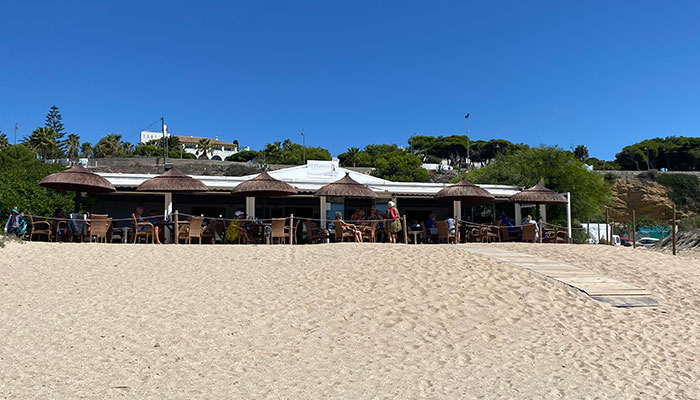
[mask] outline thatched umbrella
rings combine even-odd
[[[208,189],[205,184],[198,180],[182,173],[174,168],[172,168],[164,173],[141,183],[135,191],[177,193],[208,192]],[[172,210],[172,197],[166,209],[166,215]]]
[[[269,197],[281,197],[294,195],[298,192],[296,188],[269,175],[267,171],[263,170],[259,175],[247,181],[241,183],[232,189],[232,194],[236,196],[253,197],[261,197],[263,200],[263,218],[265,217],[266,203],[266,199]]]
[[[49,175],[40,181],[40,186],[58,190],[73,191],[76,193],[74,211],[76,214],[79,210],[81,192],[92,193],[107,193],[116,191],[115,187],[106,179],[96,174],[89,171],[80,164],[76,164],[75,166],[67,170]]]
[[[435,199],[445,201],[462,201],[467,202],[480,203],[494,200],[494,196],[486,190],[462,178],[458,183],[444,188],[435,195]]]
[[[490,192],[462,178],[458,183],[444,188],[437,193],[434,198],[441,201],[460,201],[464,203],[480,204],[495,200],[495,197]],[[473,218],[473,207],[472,209],[472,220]]]
[[[313,194],[318,197],[324,196],[327,197],[343,197],[344,201],[344,208],[347,219],[348,212],[347,201],[348,198],[367,199],[375,199],[377,196],[375,192],[365,185],[361,184],[350,177],[349,173],[347,171],[345,176],[339,180],[323,186]]]
[[[524,190],[510,197],[510,201],[516,203],[533,203],[537,205],[542,204],[567,204],[568,200],[562,195],[554,191],[543,186],[543,185],[539,183],[534,186]]]
[[[537,212],[538,205],[543,204],[545,205],[550,204],[567,204],[568,200],[562,195],[552,190],[545,187],[542,184],[539,183],[510,197],[510,201],[516,203],[526,203],[535,205],[535,211]],[[539,229],[540,227],[539,241],[542,242],[542,226],[540,223]]]

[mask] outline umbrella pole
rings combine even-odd
[[[344,218],[346,221],[349,217],[348,210],[348,199],[346,195],[344,198],[343,206],[344,204],[344,210],[343,215],[344,213]]]
[[[78,213],[79,212],[81,196],[81,192],[79,188],[77,191],[76,189],[75,202],[74,209],[74,213]]]

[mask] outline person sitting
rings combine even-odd
[[[447,221],[448,231],[450,235],[452,235],[456,234],[456,227],[455,220],[452,214],[452,212],[449,212],[447,216],[446,223]]]
[[[532,217],[531,215],[527,215],[527,216],[522,222],[523,225],[530,224],[534,224],[535,226],[535,239],[537,240],[539,237],[539,231],[537,223]]]
[[[356,242],[362,242],[362,232],[358,229],[356,225],[347,223],[342,219],[342,213],[337,211],[335,215],[336,221],[334,222],[341,224],[342,230],[346,233],[350,232],[353,233]]]
[[[437,222],[436,218],[436,214],[432,213],[429,217],[425,224],[426,230],[428,235],[433,236],[437,236],[438,234]]]
[[[360,221],[362,218],[362,210],[355,210],[350,219],[352,221]]]
[[[157,212],[153,208],[150,212],[150,216],[147,220],[143,215],[143,211],[144,213],[143,207],[139,206],[136,209],[135,215],[138,222],[150,222],[153,226],[154,232],[153,232],[155,244],[161,244],[159,236],[159,227],[155,226],[155,223],[157,223],[157,215],[156,217]],[[145,231],[151,229],[147,226],[140,226],[139,229],[141,231]]]
[[[376,220],[380,220],[384,218],[377,212],[377,211],[375,207],[370,208],[370,212],[366,219],[369,220],[373,221]]]
[[[516,229],[515,228],[511,223],[508,218],[506,213],[504,211],[501,216],[500,226],[507,226],[509,231],[513,231]]]

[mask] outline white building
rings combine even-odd
[[[227,142],[220,140],[216,137],[213,139],[200,137],[171,135],[178,138],[183,147],[185,152],[192,154],[201,159],[203,158],[215,160],[225,160],[226,158],[243,150],[249,150],[249,146],[239,150],[238,144]],[[140,143],[146,143],[155,140],[161,140],[163,136],[167,137],[171,136],[166,127],[166,132],[142,131],[140,134]],[[211,146],[211,150],[207,153],[206,157],[198,154],[198,144],[201,139],[209,139]]]

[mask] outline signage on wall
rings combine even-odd
[[[330,161],[308,160],[307,163],[307,176],[312,177],[337,177],[339,174],[339,161]]]

